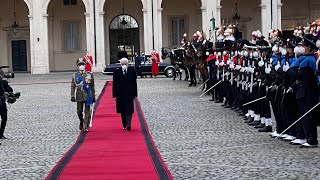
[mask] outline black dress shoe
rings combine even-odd
[[[227,105],[225,106],[223,107],[225,108],[230,108],[232,106]]]
[[[220,106],[224,107],[228,105],[227,104],[223,104]]]
[[[252,126],[256,126],[260,124],[260,121],[254,121],[248,124],[248,125]]]
[[[261,123],[260,124],[255,126],[254,128],[262,128],[266,125]]]
[[[79,125],[79,130],[81,131],[83,128],[83,123],[81,121]]]
[[[0,139],[9,139],[4,136],[1,136]]]
[[[127,127],[127,130],[130,131],[131,129],[131,127]]]
[[[216,101],[214,99],[210,99],[209,101]]]
[[[250,123],[254,121],[254,118],[253,117],[249,117],[251,118],[247,118],[249,119],[244,122],[246,123]]]
[[[272,126],[266,126],[258,130],[260,132],[272,132]]]
[[[232,108],[231,106],[231,110],[235,110],[237,108],[233,106]]]

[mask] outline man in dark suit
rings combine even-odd
[[[136,72],[133,67],[128,68],[128,60],[127,58],[123,58],[120,60],[121,68],[116,69],[114,73],[113,74],[113,98],[115,99],[116,103],[116,109],[117,113],[121,113],[122,122],[123,128],[123,130],[127,130],[130,131],[131,129],[131,123],[132,115],[134,111],[134,100],[137,96],[137,83],[136,78],[137,80]]]
[[[141,76],[141,79],[143,77],[141,69],[141,64],[143,60],[143,57],[139,56],[137,52],[135,55],[135,69],[137,73],[138,76]]]
[[[123,58],[128,58],[128,54],[127,53],[123,47],[121,47],[119,52],[118,52],[117,56],[119,60]]]
[[[1,118],[0,135],[0,139],[8,139],[4,136],[5,126],[6,128],[7,116],[7,109],[5,96],[5,92],[13,92],[13,90],[10,86],[6,80],[3,80],[4,76],[4,73],[1,68],[0,71],[0,114]]]

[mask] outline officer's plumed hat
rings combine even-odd
[[[77,65],[85,65],[87,63],[82,59],[84,58],[79,58],[76,62]]]
[[[304,34],[303,40],[302,45],[306,45],[310,47],[312,48],[310,49],[316,49],[317,47],[315,42],[314,41],[315,39],[313,35],[311,34],[306,34],[305,36]]]

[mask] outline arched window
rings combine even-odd
[[[111,21],[110,25],[110,29],[123,29],[138,28],[138,24],[136,20],[131,16],[127,15],[120,15],[116,17]]]

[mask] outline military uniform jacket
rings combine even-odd
[[[86,90],[84,89],[83,85],[84,81],[86,84],[90,89],[92,99],[95,99],[95,92],[94,79],[93,74],[88,72],[84,71],[84,73],[77,72],[73,74],[71,85],[71,97],[75,97],[76,102],[86,102],[88,99],[88,94]],[[82,81],[79,82],[79,81],[76,74],[78,73],[82,78]]]

